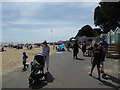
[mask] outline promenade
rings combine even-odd
[[[78,58],[80,59],[73,59],[72,56],[72,52],[68,52],[66,51],[64,52],[57,52],[51,55],[50,58],[50,65],[49,69],[50,73],[48,75],[48,84],[47,84],[43,82],[38,84],[37,87],[40,88],[112,88],[117,89],[120,84],[120,79],[118,79],[118,65],[120,61],[117,59],[107,58],[105,64],[105,71],[107,74],[106,78],[101,78],[101,81],[100,81],[96,79],[97,75],[97,69],[95,68],[93,75],[93,77],[89,76],[88,73],[90,71],[91,65],[90,61],[90,57],[83,57],[81,51],[78,55]],[[28,78],[30,74],[30,67],[27,71],[23,72],[22,73],[22,68],[24,67],[20,67],[20,68],[14,70],[14,71],[7,73],[9,74],[4,75],[2,79],[3,87],[4,88],[29,88]]]

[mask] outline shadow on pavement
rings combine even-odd
[[[54,80],[54,78],[49,71],[48,73],[47,71],[46,75],[46,79],[48,83],[52,83]]]
[[[120,87],[111,83],[104,80],[100,80],[101,84],[100,82],[101,85],[106,85],[110,87],[115,89],[119,89]]]
[[[98,84],[109,86],[110,87],[118,90],[120,87],[119,85],[116,85],[113,84],[105,80],[103,80],[102,79],[98,81],[102,82]],[[119,81],[120,80],[114,77],[114,81],[115,80]],[[95,76],[91,76],[94,78],[98,80]],[[106,75],[108,75],[107,73]],[[104,78],[102,77],[104,79],[106,76]],[[118,84],[118,82],[116,83]],[[109,76],[110,76],[110,75],[109,74]],[[113,79],[113,76],[112,77]]]
[[[34,83],[31,88],[34,89],[38,89],[42,88],[48,84],[44,81],[46,80],[39,80],[35,82]]]
[[[101,78],[104,78],[102,79],[110,80],[115,83],[116,83],[120,85],[120,79],[115,77],[108,74],[107,74]]]
[[[76,60],[85,60],[81,58],[80,58],[76,58]]]
[[[54,81],[54,77],[52,76],[50,72],[47,72],[45,75],[45,79],[41,80],[39,80],[35,81],[31,88],[34,89],[38,89],[42,88],[48,84],[48,83],[52,83]]]

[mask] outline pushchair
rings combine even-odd
[[[33,86],[34,83],[40,80],[44,77],[45,77],[44,70],[44,56],[41,54],[36,54],[34,57],[34,59],[31,63],[31,73],[29,77],[29,87]]]

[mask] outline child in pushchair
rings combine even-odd
[[[44,58],[42,54],[36,54],[34,57],[34,59],[31,63],[31,73],[29,77],[29,87],[31,87],[35,82],[36,81],[37,81],[43,78],[43,75],[45,78],[44,69]]]

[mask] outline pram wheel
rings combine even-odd
[[[44,74],[45,73],[38,73],[32,72],[29,77],[29,87],[33,86],[36,82],[38,82],[43,78]]]

